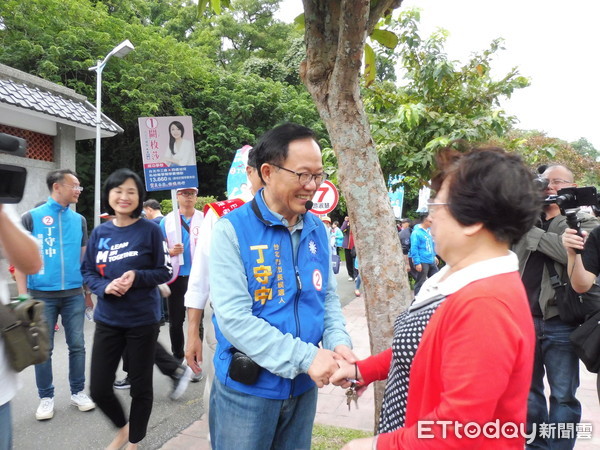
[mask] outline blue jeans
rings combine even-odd
[[[209,423],[211,443],[214,450],[238,450],[242,447],[255,450],[270,449],[284,450],[309,449],[311,445],[312,431],[317,401],[317,387],[313,388],[299,396],[282,400],[267,399],[239,392],[224,385],[215,377],[211,390],[209,414]]]
[[[44,313],[48,324],[50,341],[50,356],[47,361],[35,366],[36,381],[39,398],[54,397],[54,392],[52,368],[52,353],[54,345],[54,328],[60,313],[61,319],[69,351],[69,380],[71,394],[76,394],[84,389],[85,379],[85,349],[83,328],[84,324],[85,302],[83,294],[73,296],[56,298],[38,298],[45,302]]]
[[[0,450],[8,450],[12,449],[12,431],[11,410],[10,401],[0,406]]]
[[[539,436],[539,423],[554,424],[554,430],[559,426],[555,424],[571,423],[574,430],[581,417],[581,405],[575,396],[579,383],[579,361],[569,340],[569,336],[575,327],[564,323],[557,317],[546,320],[534,316],[534,322],[536,334],[536,342],[534,366],[532,382],[528,400],[528,410],[527,421],[528,433],[532,430],[533,424],[538,424],[538,437],[526,448],[535,449],[572,449],[575,443],[575,437],[558,439],[558,431],[553,432],[554,436]],[[550,404],[548,408],[544,391],[544,377],[546,373],[550,390]]]

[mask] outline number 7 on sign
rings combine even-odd
[[[321,193],[318,199],[317,198],[317,202],[322,202],[329,188],[327,187],[329,186],[323,186],[319,188],[316,191]]]
[[[337,205],[339,198],[339,194],[336,187],[327,179],[317,190],[313,198],[314,205],[310,211],[315,214],[326,214],[334,210]]]

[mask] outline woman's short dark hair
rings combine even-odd
[[[532,228],[542,209],[542,193],[533,184],[533,176],[526,167],[519,156],[496,147],[472,149],[464,155],[451,148],[442,149],[438,154],[436,159],[440,170],[432,180],[432,187],[438,191],[445,179],[448,183],[448,208],[454,219],[464,226],[480,223],[494,235],[498,241],[513,244]]]
[[[261,168],[264,163],[268,163],[280,165],[287,159],[290,142],[301,139],[310,138],[316,140],[316,135],[310,128],[294,123],[285,123],[268,131],[262,135],[254,148],[254,158],[256,161],[256,166],[259,175],[263,183]]]
[[[109,199],[109,191],[123,184],[126,180],[131,178],[135,182],[139,196],[137,208],[129,215],[133,218],[140,217],[143,209],[143,200],[145,196],[145,190],[144,185],[140,177],[136,173],[129,169],[125,168],[121,168],[111,173],[104,183],[102,195],[102,202],[104,211],[113,216],[115,213],[114,209],[110,206],[108,199]]]
[[[175,142],[175,138],[172,136],[171,131],[170,132],[172,126],[175,125],[181,132],[181,137],[183,138],[185,130],[184,127],[181,122],[177,121],[174,121],[169,124],[168,130],[169,132],[169,148],[173,156],[174,154],[175,156],[174,146]]]

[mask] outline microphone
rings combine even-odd
[[[311,210],[313,207],[313,202],[310,200],[305,203],[305,207],[307,211]]]

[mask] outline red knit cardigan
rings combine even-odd
[[[533,323],[525,291],[517,272],[510,272],[474,281],[448,297],[433,314],[425,330],[411,366],[405,426],[393,432],[379,435],[377,449],[433,449],[444,448],[523,449],[528,396],[532,375],[535,341]],[[387,378],[391,362],[392,348],[357,363],[365,384]],[[515,431],[512,437],[487,438],[480,433],[479,437],[467,438],[461,426],[471,422],[481,425],[496,421],[500,426],[511,423],[523,429],[522,434]],[[435,421],[450,420],[453,426],[435,425],[424,421]],[[455,432],[454,421],[460,424]],[[493,433],[495,429],[490,427],[487,434]],[[478,429],[471,425],[470,430],[474,432]]]

